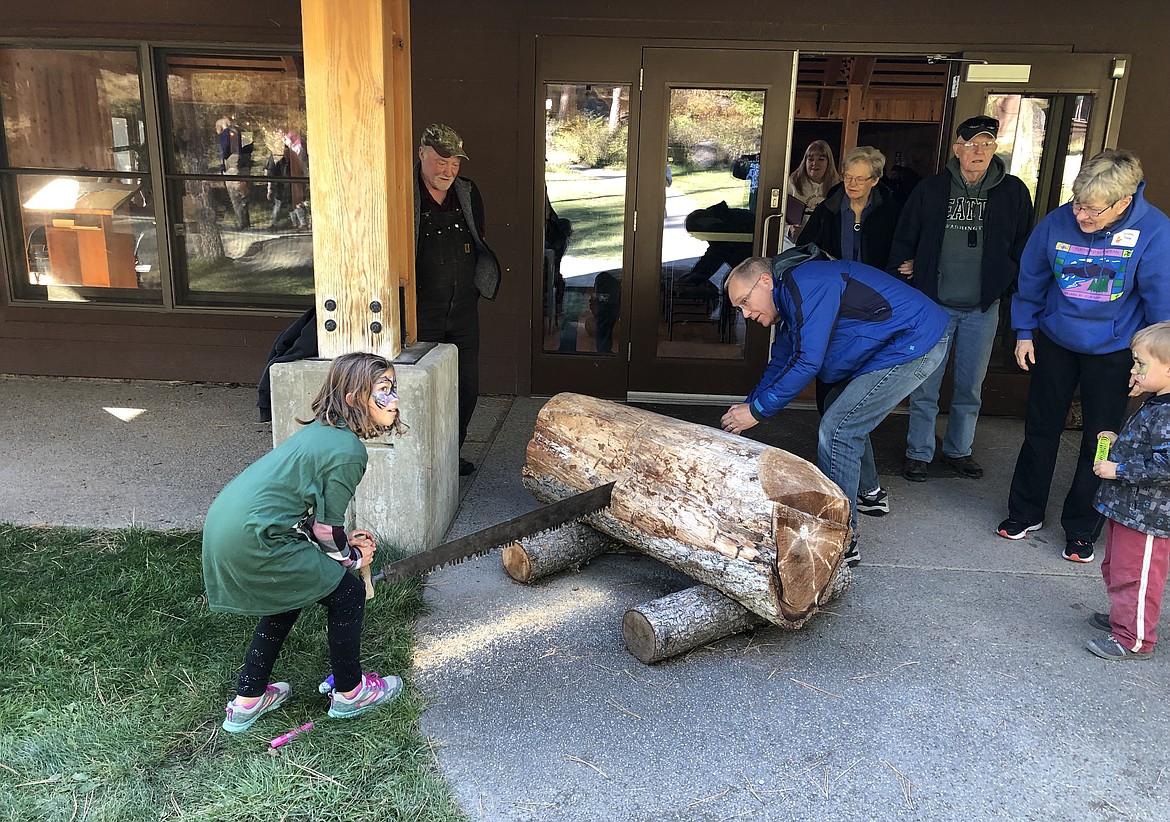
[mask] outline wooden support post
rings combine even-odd
[[[321,357],[331,358],[354,351],[372,351],[392,359],[401,352],[400,285],[413,297],[413,215],[408,18],[408,0],[302,0],[302,31],[306,84],[306,102],[313,191],[312,208],[318,344]],[[413,324],[413,311],[408,311],[408,328]]]
[[[863,89],[861,85],[851,83],[847,88],[845,99],[844,122],[842,141],[842,156],[857,145],[859,123],[861,116],[863,97]]]
[[[552,532],[536,535],[505,547],[501,555],[504,568],[511,578],[522,583],[534,582],[541,578],[570,568],[583,566],[593,559],[607,552],[621,550],[625,545],[583,523],[571,523]]]

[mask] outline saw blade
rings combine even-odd
[[[611,483],[568,497],[507,521],[387,565],[372,578],[374,582],[395,580],[432,570],[476,556],[483,556],[498,547],[557,528],[608,507],[615,482]]]

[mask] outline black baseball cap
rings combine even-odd
[[[960,123],[956,131],[958,138],[965,140],[970,140],[980,134],[988,134],[993,138],[997,138],[999,127],[999,120],[982,114],[968,119]]]

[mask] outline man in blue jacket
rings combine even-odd
[[[863,471],[863,457],[868,452],[867,480],[877,485],[868,436],[887,414],[942,363],[946,350],[947,313],[921,292],[877,269],[856,262],[828,260],[814,245],[793,248],[772,259],[751,257],[730,272],[726,286],[729,300],[746,318],[776,329],[769,364],[762,378],[743,403],[732,405],[722,418],[722,429],[737,435],[781,411],[815,376],[827,383],[847,383],[825,409],[818,431],[818,468],[838,485],[851,501],[854,538],[844,557],[850,566],[860,563],[856,534],[856,502]]]

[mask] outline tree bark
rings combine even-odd
[[[585,518],[589,524],[732,598],[752,612],[776,624],[797,628],[827,599],[850,534],[850,506],[842,491],[812,464],[789,453],[709,427],[678,421],[658,414],[583,395],[561,394],[550,400],[541,411],[526,454],[525,484],[540,501],[549,502],[614,480],[611,508]]]
[[[622,621],[622,634],[629,652],[643,663],[650,664],[681,654],[739,632],[768,623],[764,619],[707,585],[698,585],[627,610]]]
[[[502,557],[504,569],[512,579],[524,583],[534,582],[543,577],[571,568],[582,566],[606,552],[620,550],[623,546],[611,537],[601,533],[584,523],[571,523],[552,532],[536,535],[504,547]]]
[[[622,624],[623,638],[630,653],[644,663],[651,664],[679,655],[737,633],[768,624],[767,620],[708,586],[699,585],[626,610]],[[842,566],[823,604],[838,598],[850,584],[851,572],[847,566]]]

